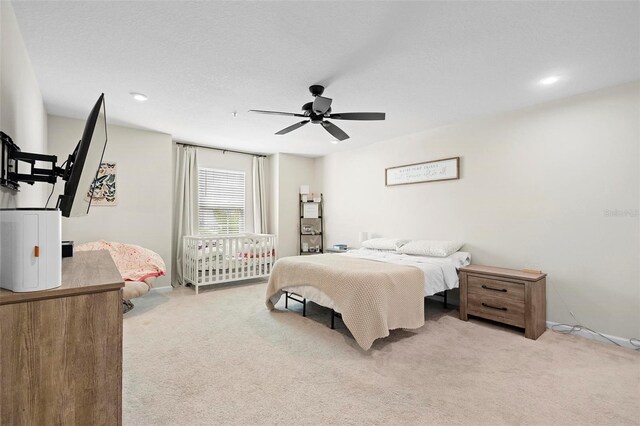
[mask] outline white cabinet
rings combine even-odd
[[[59,210],[53,209],[2,209],[0,213],[0,287],[16,292],[24,292],[44,290],[59,287],[61,283],[61,214]]]

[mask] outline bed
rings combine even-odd
[[[306,302],[311,301],[332,310],[332,328],[335,315],[340,315],[358,343],[365,350],[369,348],[375,339],[387,336],[390,329],[399,328],[418,328],[424,324],[424,297],[442,294],[458,286],[457,268],[470,264],[470,253],[457,252],[445,257],[419,256],[400,253],[389,250],[375,250],[363,248],[349,251],[343,254],[324,254],[280,259],[275,265],[267,290],[267,307],[271,310],[284,294],[286,308],[290,299],[303,303],[303,316],[306,312]],[[362,336],[353,328],[359,328],[362,321],[376,324],[373,331],[365,330]],[[383,295],[371,294],[371,290],[380,286],[384,289]],[[410,277],[405,274],[413,271]],[[359,286],[354,288],[353,282]]]
[[[183,258],[183,277],[185,284],[193,285],[198,295],[200,286],[206,286],[269,276],[276,258],[276,236],[272,234],[256,234],[246,233],[242,234],[207,236],[186,236],[183,240],[184,253]]]

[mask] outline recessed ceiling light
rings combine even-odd
[[[557,83],[560,79],[560,77],[558,76],[549,76],[540,80],[538,84],[546,86],[551,85]]]
[[[134,99],[135,100],[139,102],[144,102],[148,100],[148,97],[145,95],[141,93],[134,92],[130,92],[130,94]]]
[[[340,142],[337,140],[332,140],[331,143],[333,144],[337,144]]]

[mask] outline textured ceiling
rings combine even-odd
[[[240,150],[322,155],[469,118],[485,116],[640,78],[640,2],[309,2],[28,2],[13,4],[49,113],[84,118],[100,92],[105,91],[110,122],[170,133],[179,140]],[[383,111],[388,114],[385,122],[334,121],[352,137],[339,145],[330,144],[332,137],[317,125],[308,125],[285,136],[273,136],[275,132],[296,122],[297,118],[247,114],[248,108],[298,112],[302,104],[312,99],[306,87],[317,82],[327,86],[325,96],[333,98],[333,112],[362,111]],[[562,75],[560,83],[542,88],[535,82],[551,74]],[[137,104],[128,94],[133,91],[147,94],[149,101]]]

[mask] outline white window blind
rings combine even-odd
[[[245,232],[245,172],[204,168],[199,168],[199,228],[201,233],[210,234],[233,234]]]

